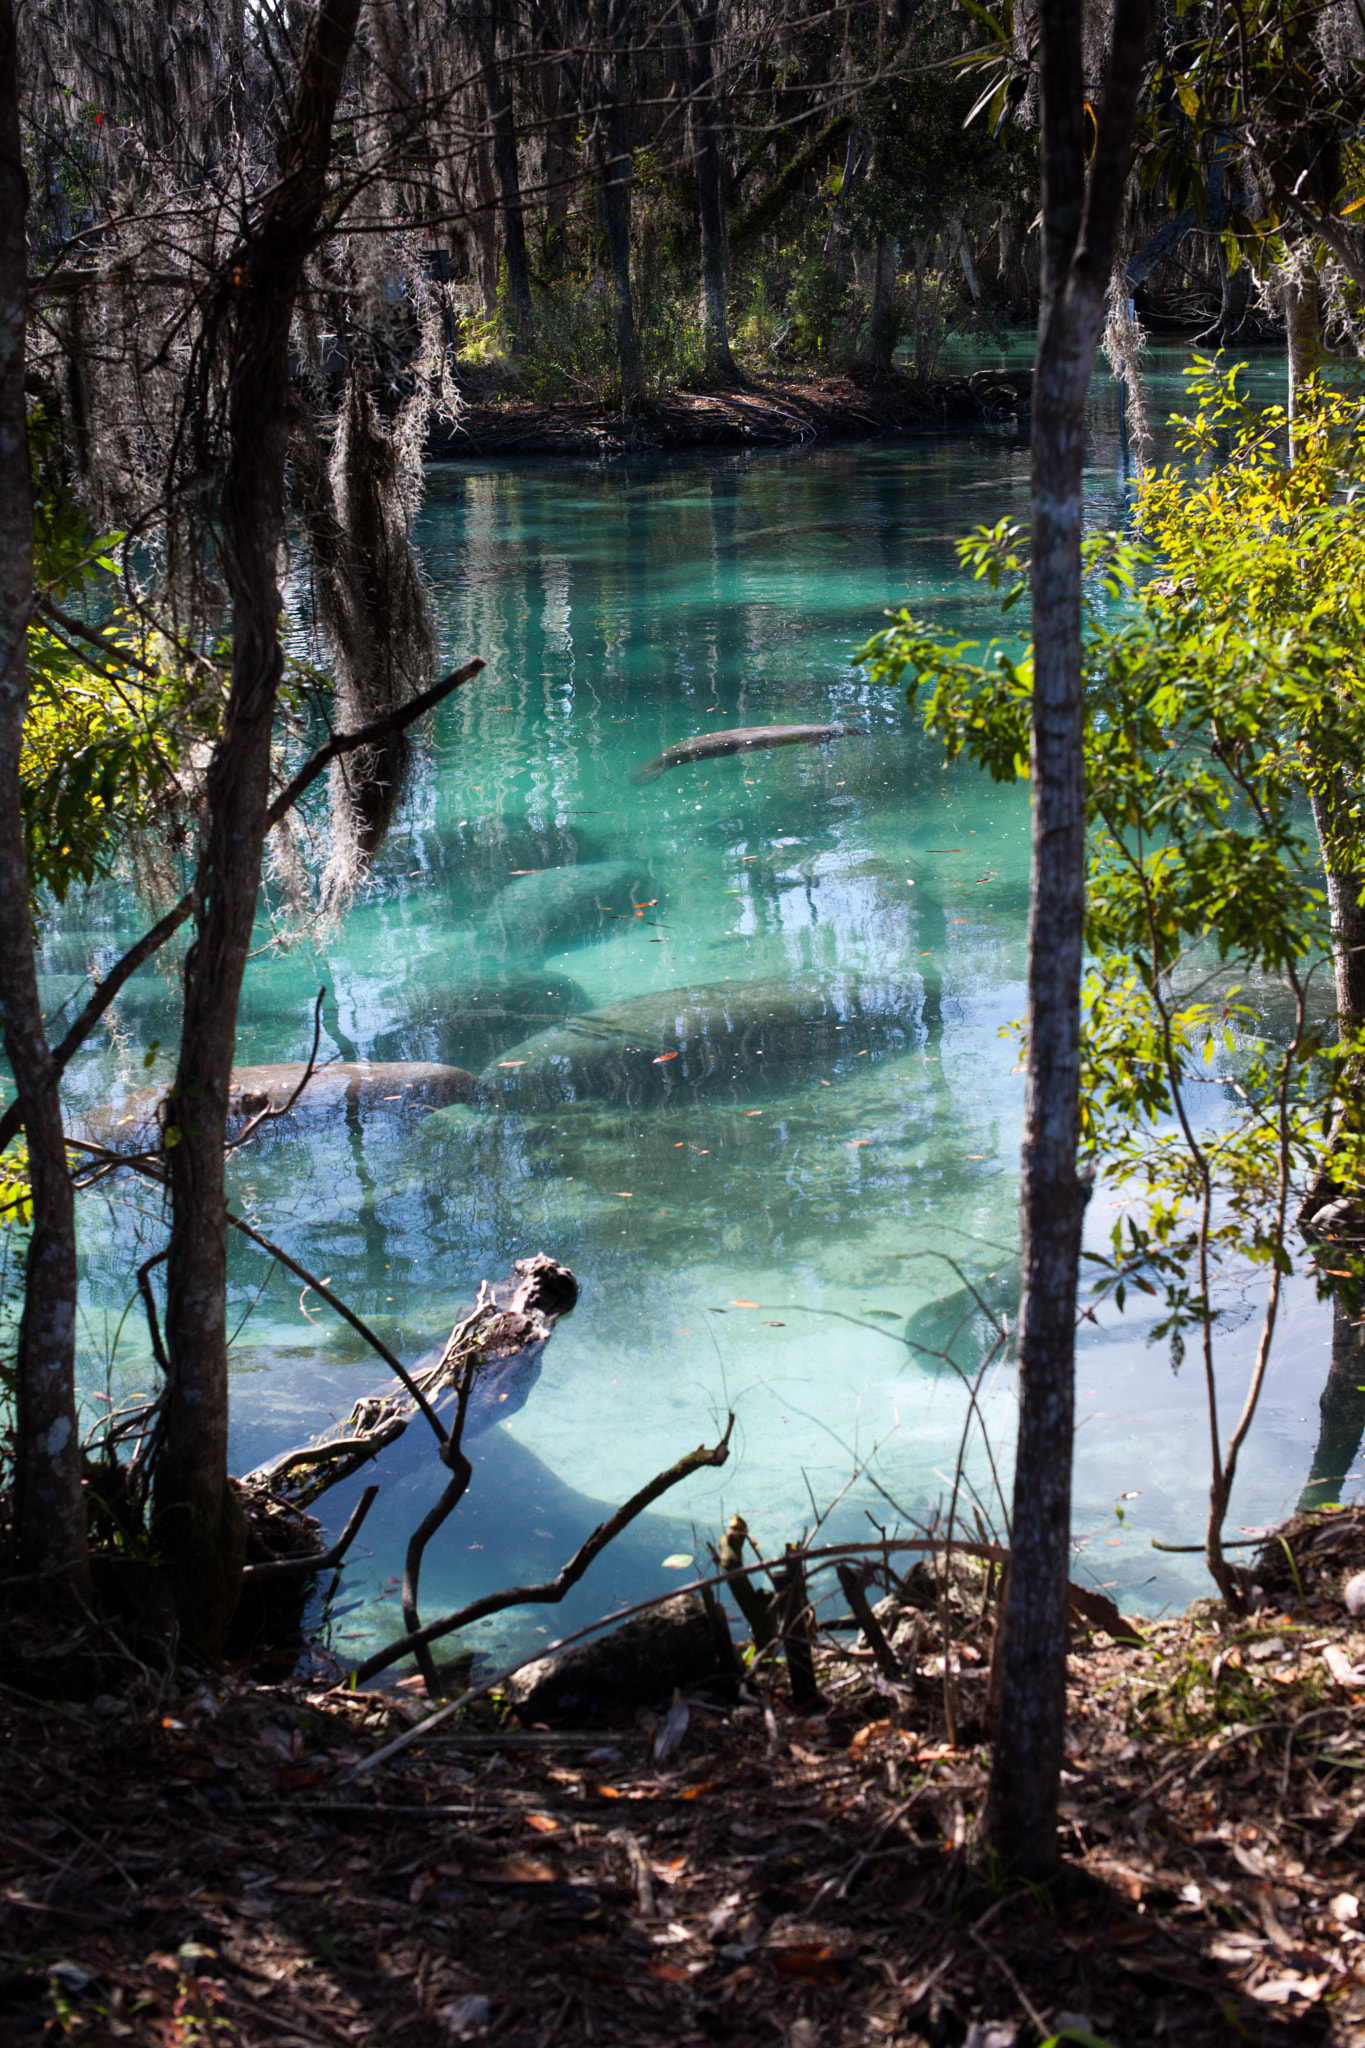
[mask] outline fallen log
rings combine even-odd
[[[473,1437],[522,1406],[539,1376],[541,1358],[558,1319],[571,1310],[577,1299],[577,1283],[570,1271],[542,1254],[516,1262],[512,1279],[481,1288],[479,1301],[458,1319],[449,1339],[424,1355],[406,1376],[412,1391],[397,1379],[358,1400],[349,1415],[317,1439],[284,1452],[244,1476],[242,1484],[303,1508],[359,1469],[403,1435],[420,1410],[454,1389],[471,1357],[478,1363],[468,1385],[462,1435]]]

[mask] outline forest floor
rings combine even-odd
[[[596,457],[666,450],[796,445],[826,441],[892,436],[950,422],[983,422],[1017,418],[1026,414],[1030,372],[990,372],[920,384],[903,377],[808,372],[753,377],[740,386],[676,392],[644,406],[633,418],[597,404],[546,404],[471,380],[465,405],[454,427],[432,431],[428,453],[449,458],[562,455]]]
[[[1365,1623],[1345,1611],[1342,1584],[1365,1564],[1365,1511],[1336,1509],[1297,1521],[1256,1570],[1267,1601],[1252,1620],[1221,1625],[1210,1603],[1139,1628],[1135,1642],[1079,1633],[1073,1644],[1064,1800],[1066,1870],[1051,1889],[996,1886],[969,1849],[989,1764],[979,1729],[990,1623],[965,1573],[943,1606],[901,1618],[895,1637],[917,1676],[895,1687],[848,1640],[817,1657],[824,1711],[794,1716],[778,1674],[753,1678],[736,1704],[691,1702],[681,1749],[656,1764],[654,1717],[622,1711],[585,1730],[519,1730],[487,1702],[357,1778],[353,1768],[429,1710],[409,1693],[352,1693],[227,1674],[165,1681],[134,1671],[86,1707],[41,1702],[16,1684],[26,1671],[11,1633],[0,1668],[0,2039],[10,2048],[52,2041],[321,2048],[321,2044],[498,2042],[504,2048],[834,2048],[834,2044],[1025,2048],[1071,2026],[1122,2048],[1156,2042],[1365,2044]],[[948,1740],[943,1687],[944,1633],[956,1696],[957,1743]]]

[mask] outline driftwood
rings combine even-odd
[[[447,1464],[458,1449],[465,1417],[459,1410],[461,1376],[472,1360],[487,1374],[536,1364],[559,1317],[570,1310],[577,1297],[577,1284],[569,1270],[539,1254],[515,1264],[516,1279],[481,1288],[479,1302],[459,1319],[444,1347],[410,1372],[367,1330],[361,1330],[391,1365],[400,1384],[358,1399],[349,1416],[317,1440],[286,1451],[245,1476],[243,1485],[269,1491],[296,1506],[306,1506],[359,1469],[404,1434],[419,1410],[428,1416]],[[435,1401],[454,1388],[457,1398],[456,1430],[447,1431],[435,1413]],[[319,1282],[309,1282],[322,1297],[354,1321],[343,1304]],[[477,1374],[469,1374],[465,1407],[477,1383]],[[290,1474],[301,1471],[305,1476],[290,1484]],[[279,1249],[257,1239],[277,1257]]]
[[[532,1383],[558,1317],[571,1310],[577,1299],[577,1284],[569,1270],[541,1254],[515,1263],[515,1279],[495,1286],[483,1282],[475,1306],[458,1319],[448,1339],[410,1372],[384,1350],[397,1375],[394,1385],[359,1400],[336,1433],[287,1452],[245,1477],[246,1491],[301,1507],[330,1489],[399,1438],[420,1411],[431,1422],[450,1480],[409,1541],[402,1585],[402,1610],[408,1634],[419,1631],[418,1588],[424,1549],[464,1496],[473,1472],[463,1446],[473,1395],[510,1376],[519,1392]],[[332,1553],[280,1567],[264,1566],[253,1577],[319,1569],[343,1556],[378,1489],[371,1486]],[[420,1641],[414,1654],[431,1693],[439,1691],[439,1675],[429,1649]],[[455,1396],[454,1416],[447,1430],[434,1405],[450,1390]],[[338,1300],[334,1304],[354,1322],[355,1318]],[[335,1300],[323,1286],[323,1298]]]

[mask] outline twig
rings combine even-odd
[[[800,1553],[803,1563],[823,1568],[838,1559],[906,1552],[921,1553],[944,1552],[943,1541],[928,1538],[882,1539],[878,1541],[832,1545]],[[390,1645],[381,1662],[357,1666],[356,1681],[362,1683],[399,1657],[415,1649],[417,1641],[430,1642],[461,1627],[489,1612],[480,1602],[477,1613],[465,1608],[438,1621],[426,1625],[414,1635]],[[1010,1554],[998,1545],[984,1545],[963,1539],[953,1542],[952,1551],[997,1562],[1004,1562]],[[589,1626],[584,1634],[655,1606],[674,1595],[661,1593]],[[688,1591],[728,1584],[730,1572],[722,1571],[701,1580],[691,1581],[678,1590]],[[774,1572],[787,1562],[786,1556],[759,1560],[754,1568]]]
[[[272,1108],[269,1104],[250,1119],[237,1136],[226,1144],[225,1151],[229,1153],[247,1143],[264,1123],[282,1118],[290,1114],[315,1072],[320,1041],[322,1012],[326,991],[325,986],[319,989],[315,1004],[313,1038],[309,1056],[300,1079],[285,1103],[278,1108]]]
[[[244,1582],[258,1583],[263,1580],[308,1575],[340,1565],[380,1490],[377,1484],[367,1486],[336,1542],[324,1553],[304,1557],[280,1559],[244,1567],[242,1574]]]
[[[1051,2031],[1018,1979],[1003,1957],[972,1929],[967,1929],[969,1938],[1003,1974],[1024,2007],[1030,2020],[1042,2039],[1047,2039]]]
[[[244,1234],[303,1281],[342,1316],[382,1358],[405,1387],[429,1422],[440,1444],[444,1445],[447,1439],[445,1429],[418,1384],[379,1337],[323,1282],[311,1274],[263,1234],[242,1219],[228,1213],[226,1222]]]

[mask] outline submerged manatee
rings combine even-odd
[[[746,1090],[794,1069],[851,1061],[860,1054],[899,1050],[918,1035],[919,982],[838,976],[758,979],[658,992],[574,1017],[513,1047],[487,1068],[482,1079],[512,1108],[542,1108],[590,1097],[632,1107],[736,1087]]]
[[[930,1369],[947,1359],[968,1373],[974,1373],[988,1355],[1000,1346],[1002,1329],[1013,1325],[1018,1313],[1022,1278],[1017,1258],[1002,1256],[998,1269],[974,1279],[970,1288],[963,1286],[915,1311],[905,1323],[904,1338],[913,1360]]]
[[[766,750],[790,745],[820,743],[848,735],[866,736],[867,729],[836,724],[820,725],[797,724],[750,727],[706,733],[666,749],[634,772],[632,779],[637,786],[649,783],[668,770],[684,764],[728,756],[752,750]]]
[[[422,982],[406,993],[407,1015],[375,1039],[375,1051],[384,1058],[430,1057],[461,1066],[480,1067],[510,1044],[588,1008],[588,999],[580,986],[568,976],[545,969],[535,973],[503,974],[491,967],[485,972],[456,981]]]
[[[405,1110],[435,1108],[477,1099],[482,1091],[474,1075],[456,1067],[420,1062],[338,1062],[317,1068],[291,1111],[289,1121],[357,1109]],[[79,1134],[96,1144],[121,1151],[155,1148],[170,1117],[166,1090],[150,1089],[131,1092],[122,1103],[93,1110],[79,1119]],[[265,1110],[282,1110],[306,1073],[304,1062],[283,1062],[233,1069],[229,1102],[229,1128],[238,1127]]]
[[[513,878],[476,922],[475,931],[480,943],[499,951],[521,947],[553,951],[610,926],[612,919],[631,919],[633,899],[648,893],[645,864],[615,859],[556,868]]]

